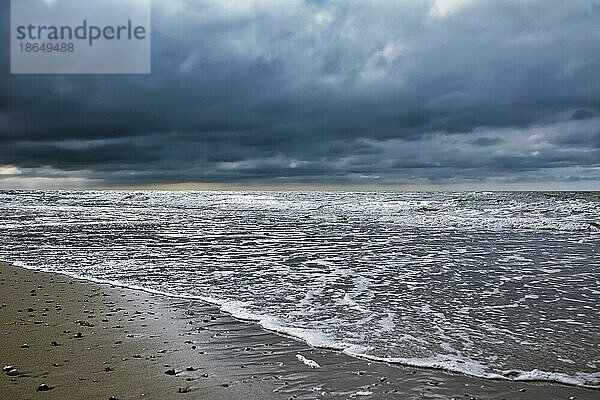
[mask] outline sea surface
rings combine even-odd
[[[0,259],[33,268],[137,287],[166,294],[206,300],[243,319],[256,321],[267,329],[298,337],[313,345],[338,349],[353,355],[395,363],[444,369],[489,378],[555,381],[600,389],[600,193],[478,192],[434,193],[271,192],[140,192],[0,191]]]

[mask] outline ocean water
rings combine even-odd
[[[600,193],[483,193],[159,192],[0,191],[0,259],[39,269],[142,288],[167,294],[207,300],[240,318],[256,321],[267,329],[295,336],[313,345],[338,349],[353,355],[402,364],[445,369],[483,377],[522,380],[546,380],[600,388]]]

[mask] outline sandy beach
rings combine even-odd
[[[0,399],[250,399],[390,399],[599,399],[600,393],[596,390],[539,382],[491,381],[437,370],[395,366],[358,359],[331,350],[315,349],[297,340],[265,331],[255,324],[237,320],[210,305],[197,301],[192,302],[109,285],[93,283],[57,274],[33,271],[0,263],[0,321],[1,325],[0,360],[5,367],[0,380]]]

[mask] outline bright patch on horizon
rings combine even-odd
[[[19,168],[12,166],[0,166],[0,175],[19,175],[21,174],[21,170]]]

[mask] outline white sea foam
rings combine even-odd
[[[536,369],[531,371],[511,370],[488,372],[487,367],[483,364],[470,359],[451,355],[438,355],[434,357],[424,358],[415,358],[379,357],[366,354],[361,354],[345,351],[348,354],[358,357],[381,362],[393,363],[422,368],[442,369],[447,371],[461,373],[477,377],[491,379],[497,379],[517,381],[542,381],[562,383],[564,384],[592,388],[600,388],[600,373],[578,373],[574,376],[562,373],[542,371]]]
[[[349,346],[347,344],[334,341],[324,333],[318,330],[314,329],[303,328],[286,326],[280,322],[279,318],[267,315],[263,315],[250,311],[247,307],[248,303],[234,301],[223,303],[220,308],[222,312],[226,312],[239,319],[258,323],[261,327],[274,332],[294,337],[302,340],[313,347],[322,348],[326,348],[336,350],[342,350]]]
[[[518,381],[546,381],[593,388],[600,388],[600,372],[596,373],[578,373],[573,376],[567,374],[555,372],[549,372],[535,369],[531,371],[521,371],[517,370],[503,371],[504,374],[511,374],[511,380]]]
[[[380,327],[383,332],[393,332],[396,327],[396,325],[394,322],[394,314],[392,313],[388,313],[386,317],[380,320],[379,325],[380,323]]]

